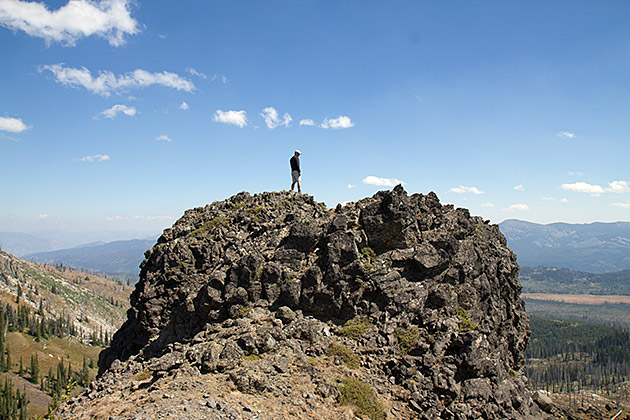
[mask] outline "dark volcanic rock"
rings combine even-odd
[[[284,192],[253,195],[243,192],[221,202],[187,211],[146,254],[126,322],[114,337],[111,346],[101,353],[99,364],[101,376],[117,361],[149,365],[178,349],[184,355],[173,366],[156,370],[176,371],[183,362],[207,376],[224,372],[241,392],[283,395],[285,385],[272,379],[307,357],[325,357],[332,343],[342,342],[360,359],[352,375],[367,378],[380,395],[386,396],[397,418],[454,419],[478,418],[491,419],[543,418],[527,391],[521,369],[529,333],[528,320],[520,293],[517,261],[497,227],[469,214],[467,210],[441,204],[434,193],[409,195],[399,187],[332,210],[308,196]],[[371,326],[358,337],[346,338],[339,326],[359,316]],[[334,398],[335,388],[317,378],[317,370],[303,362],[304,368],[324,397]],[[263,361],[246,370],[241,365],[252,354]],[[336,355],[335,364],[344,361]]]

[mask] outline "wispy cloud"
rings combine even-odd
[[[193,68],[187,68],[186,71],[187,72],[192,75],[198,77],[202,79],[207,79],[208,77],[206,74],[199,72]]]
[[[621,208],[630,209],[630,203],[614,202],[616,203],[611,203],[610,206],[617,207]]]
[[[39,220],[43,220],[48,218],[50,216],[47,214],[41,214],[37,215],[36,219]]]
[[[71,0],[65,5],[56,10],[50,11],[44,3],[16,0],[1,0],[0,5],[0,25],[15,31],[20,30],[31,36],[42,38],[49,44],[53,42],[59,42],[68,46],[74,46],[78,39],[94,35],[108,40],[109,44],[113,46],[119,46],[125,43],[124,36],[139,33],[139,26],[137,21],[131,17],[130,8],[132,1],[128,0]]]
[[[118,216],[112,216],[104,218],[107,221],[119,221],[136,220],[151,221],[168,220],[172,220],[175,218],[172,216],[146,216],[142,215],[124,216],[116,215]]]
[[[585,174],[582,172],[576,172],[570,171],[567,173],[571,176],[582,176]]]
[[[384,178],[373,176],[366,176],[362,181],[363,183],[368,185],[383,186],[393,187],[400,184],[404,185],[407,184],[403,181],[393,178]]]
[[[348,184],[347,187],[348,189],[352,189],[356,187],[356,185],[350,184]]]
[[[341,129],[350,128],[355,125],[348,116],[340,115],[339,117],[330,119],[328,118],[323,121],[320,126],[326,129]]]
[[[556,200],[562,203],[567,203],[571,202],[567,199],[565,198],[562,198],[558,200],[557,198],[548,196],[544,196],[544,197],[540,198],[545,201],[556,201]]]
[[[316,124],[314,120],[310,119],[303,119],[299,121],[299,125],[302,126],[315,126]]]
[[[171,140],[168,135],[163,134],[156,137],[156,140],[161,141],[171,142]]]
[[[188,110],[190,108],[188,104],[184,101],[183,101],[179,107],[179,109],[184,110]]]
[[[519,203],[517,204],[513,204],[508,207],[507,210],[512,211],[525,211],[529,210],[529,206],[526,204]]]
[[[572,139],[576,138],[576,135],[574,133],[566,131],[563,131],[556,133],[556,136],[560,138],[567,139]]]
[[[126,115],[131,117],[135,116],[137,112],[135,107],[130,107],[121,104],[117,104],[108,109],[104,110],[99,114],[105,116],[105,118],[111,119],[115,118],[118,114],[122,113]]]
[[[476,187],[472,186],[461,186],[461,185],[457,187],[450,188],[449,191],[454,193],[463,194],[469,193],[478,195],[483,194],[486,192],[480,190]]]
[[[278,111],[273,107],[265,107],[260,114],[260,115],[265,121],[267,128],[274,129],[279,126],[283,126],[288,127],[292,120],[290,114],[286,113],[283,115],[282,120],[279,117]]]
[[[6,117],[0,117],[0,131],[5,131],[13,133],[20,133],[30,128],[25,124],[24,124],[22,120],[18,118]]]
[[[178,74],[165,71],[154,73],[145,70],[139,69],[121,75],[117,75],[109,71],[99,71],[96,77],[93,76],[90,70],[84,67],[78,68],[66,67],[62,64],[47,65],[40,67],[39,72],[48,71],[52,73],[58,83],[71,87],[82,87],[93,93],[108,97],[113,92],[134,88],[142,88],[154,85],[159,85],[175,89],[179,91],[193,92],[196,86],[190,81],[178,75]]]
[[[83,162],[99,162],[111,160],[109,155],[95,154],[97,155],[91,155],[85,156],[81,158],[77,158],[73,159],[76,161]]]
[[[19,138],[13,137],[6,135],[2,133],[0,133],[0,139],[7,139],[15,142],[19,142],[22,140]]]
[[[487,203],[482,203],[481,205],[482,207],[486,207],[490,208],[495,207],[495,204],[490,202],[485,202]]]
[[[561,187],[564,190],[580,193],[588,193],[593,195],[597,195],[605,193],[625,193],[630,192],[630,182],[626,181],[613,181],[608,183],[608,187],[605,188],[599,185],[586,183],[587,182],[579,182],[568,184],[562,184]]]
[[[521,184],[516,186],[515,185],[514,190],[519,191],[524,191],[524,186]]]
[[[242,110],[238,111],[232,110],[227,111],[217,110],[213,116],[213,121],[237,126],[242,128],[247,125],[246,111]]]

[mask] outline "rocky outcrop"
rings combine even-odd
[[[520,293],[517,261],[496,225],[470,215],[467,210],[440,203],[435,193],[407,195],[401,186],[332,210],[308,196],[285,192],[256,194],[240,193],[224,201],[187,211],[170,229],[166,229],[142,262],[140,280],[132,296],[128,319],[99,359],[101,378],[85,394],[60,409],[61,418],[88,416],[92,402],[116,392],[127,398],[140,388],[138,374],[147,380],[146,390],[161,388],[155,384],[186,374],[205,384],[221,379],[262,408],[235,412],[233,418],[345,418],[336,402],[355,403],[357,412],[371,418],[483,419],[519,419],[542,418],[542,412],[529,396],[521,369],[529,333],[528,320]],[[347,396],[354,379],[371,388],[372,412]],[[206,418],[223,418],[217,409],[202,403]],[[267,417],[269,401],[277,401],[279,411]]]

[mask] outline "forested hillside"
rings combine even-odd
[[[624,395],[626,383],[630,378],[630,335],[628,331],[593,323],[547,319],[531,318],[530,323],[532,334],[526,352],[527,361],[526,372],[533,389],[543,389],[555,393],[576,393],[585,390],[605,393],[620,398]]]
[[[35,415],[44,415],[55,408],[64,395],[75,393],[90,382],[96,372],[96,364],[99,353],[122,323],[128,304],[131,287],[108,279],[70,269],[61,265],[51,266],[29,262],[0,251],[0,419],[25,419]]]

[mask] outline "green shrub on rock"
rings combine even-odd
[[[469,319],[469,315],[466,310],[459,306],[458,305],[457,311],[457,315],[460,319],[459,328],[459,332],[464,332],[476,329],[479,326],[473,322]]]
[[[409,353],[415,346],[417,342],[419,335],[419,329],[416,325],[408,328],[397,328],[394,333],[394,335],[397,339],[399,348],[402,353],[405,354]]]
[[[332,343],[327,352],[328,356],[336,356],[340,358],[343,363],[347,366],[352,369],[358,368],[360,364],[360,357],[353,353],[347,348],[341,344]]]
[[[357,379],[348,377],[343,379],[343,385],[339,388],[340,394],[340,403],[343,405],[353,405],[357,408],[355,414],[361,417],[366,416],[373,420],[384,420],[387,418],[383,404],[374,391],[369,385]]]
[[[358,339],[362,337],[369,329],[373,325],[369,318],[365,316],[360,316],[347,321],[337,332],[338,335],[343,336],[354,339]]]

